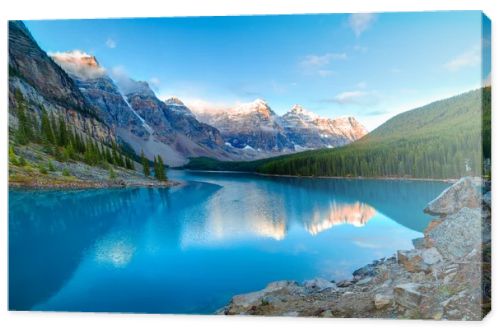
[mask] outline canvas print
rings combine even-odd
[[[481,11],[430,12],[40,20],[8,21],[9,204],[8,239],[8,302],[10,311],[99,312],[457,320],[480,320],[490,311],[491,261],[491,22]]]

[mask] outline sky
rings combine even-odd
[[[120,19],[24,21],[43,50],[51,53],[78,50],[94,55],[108,73],[125,73],[133,79],[147,81],[161,99],[176,96],[189,105],[227,106],[263,98],[277,114],[285,114],[295,103],[324,117],[354,116],[371,131],[396,114],[427,103],[478,88],[491,72],[488,60],[482,67],[481,58],[490,52],[489,22],[482,25],[481,13],[476,11],[408,13],[290,15]]]

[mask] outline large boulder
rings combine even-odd
[[[306,280],[303,284],[304,287],[310,290],[319,291],[317,292],[322,291],[328,289],[335,289],[337,288],[336,284],[322,278],[317,278],[310,280]]]
[[[422,287],[418,284],[414,283],[405,283],[397,285],[394,289],[394,299],[396,303],[406,308],[411,309],[418,308],[423,298],[424,297],[420,291]]]
[[[483,239],[483,226],[482,222],[481,209],[471,209],[466,207],[454,214],[447,216],[442,222],[432,229],[425,231],[425,236],[429,243],[433,245],[444,258],[455,260],[462,258],[474,250],[480,251]]]
[[[374,299],[374,304],[376,309],[382,309],[392,304],[394,300],[394,296],[392,292],[390,293],[379,293],[375,294]]]
[[[230,305],[229,305],[232,311],[238,310],[240,311],[244,311],[255,305],[259,305],[263,302],[269,302],[269,299],[265,300],[269,295],[271,293],[281,290],[285,289],[292,292],[299,288],[298,284],[293,281],[276,281],[268,284],[266,288],[262,290],[254,292],[243,294],[237,295],[232,298]]]
[[[442,192],[437,198],[432,201],[424,208],[424,212],[433,215],[443,216],[455,213],[464,207],[473,208],[478,208],[481,204],[481,195],[477,186],[472,178],[468,177],[464,177]]]
[[[431,268],[428,264],[424,262],[421,252],[415,249],[408,251],[398,251],[397,254],[398,263],[404,267],[406,271],[413,273],[420,272],[430,272]]]

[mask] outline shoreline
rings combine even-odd
[[[318,276],[303,282],[291,281],[271,281],[265,288],[233,296],[227,304],[214,313],[222,315],[241,315],[343,318],[381,318],[446,320],[482,320],[491,309],[491,202],[490,187],[482,188],[484,196],[469,197],[470,201],[467,205],[455,197],[458,194],[469,194],[475,190],[472,178],[464,178],[448,188],[426,206],[434,214],[422,236],[412,240],[413,248],[405,250],[398,250],[391,256],[377,259],[368,264],[353,271],[352,277],[336,282]]]
[[[192,169],[184,168],[186,169],[176,169],[176,170],[192,172],[213,173],[241,174],[248,174],[261,176],[266,177],[294,178],[315,179],[331,179],[354,180],[377,180],[400,181],[428,181],[442,182],[452,184],[458,181],[460,179],[448,178],[444,179],[422,178],[400,177],[366,177],[360,176],[356,177],[338,176],[300,176],[296,175],[274,174],[268,174],[255,172],[245,171],[202,170]]]
[[[154,181],[148,182],[135,182],[131,183],[121,182],[110,182],[88,181],[79,180],[69,181],[64,181],[60,183],[48,183],[36,181],[30,182],[17,182],[9,180],[8,186],[9,190],[14,189],[39,190],[75,190],[108,189],[131,188],[169,188],[182,185],[183,183],[179,181],[174,181],[158,182]]]

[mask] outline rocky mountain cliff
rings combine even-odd
[[[9,126],[17,122],[15,111],[19,102],[15,95],[21,96],[26,103],[28,113],[39,119],[43,108],[49,113],[57,117],[61,116],[78,131],[99,141],[108,142],[115,140],[114,132],[100,120],[97,110],[87,101],[74,82],[38,45],[25,26],[21,21],[9,21],[9,114]]]
[[[364,136],[367,132],[363,126],[352,117],[333,119],[324,118],[304,109],[297,104],[288,112],[282,116],[276,114],[265,101],[258,99],[250,103],[242,104],[235,107],[215,109],[194,108],[193,111],[198,119],[219,129],[227,145],[240,149],[257,151],[264,155],[275,155],[310,149],[342,146],[352,142]]]
[[[233,108],[215,111],[192,110],[179,99],[174,97],[164,101],[160,100],[146,82],[136,81],[126,77],[116,81],[99,63],[95,57],[80,51],[60,52],[47,55],[38,45],[22,22],[13,20],[9,25],[9,101],[12,111],[17,108],[15,95],[20,92],[29,107],[29,111],[39,118],[43,108],[52,115],[61,116],[79,131],[101,142],[124,141],[139,155],[142,150],[150,160],[156,155],[161,155],[164,161],[171,166],[183,166],[191,157],[207,157],[222,160],[250,160],[295,152],[300,150],[339,146],[352,142],[365,134],[366,130],[352,118],[332,120],[319,117],[297,106],[282,117],[276,114],[265,101],[259,99]],[[15,124],[16,118],[13,112],[10,123]]]
[[[242,104],[230,110],[222,109],[214,111],[194,110],[197,118],[219,129],[225,141],[228,146],[249,151],[257,151],[277,154],[284,151],[293,151],[293,146],[283,133],[283,129],[279,123],[279,116],[275,114],[265,101],[258,99],[250,103]]]
[[[142,120],[129,105],[116,85],[106,73],[106,71],[100,66],[95,57],[78,51],[72,51],[65,53],[57,53],[51,55],[52,59],[66,71],[74,81],[79,89],[86,99],[88,103],[94,107],[100,118],[107,125],[116,131],[119,129],[129,131],[136,136],[147,140],[150,134],[147,127]]]
[[[222,159],[234,158],[225,146],[218,130],[197,120],[188,108],[179,99],[171,99],[165,102],[159,100],[146,82],[137,81],[127,78],[115,83],[108,75],[105,69],[100,66],[95,57],[79,51],[72,51],[64,53],[57,53],[52,55],[53,60],[67,72],[90,104],[96,109],[99,116],[108,126],[114,130],[119,138],[128,144],[139,154],[143,151],[148,158],[153,159],[153,155],[161,155],[166,163],[173,166],[183,165],[187,157],[204,156]]]
[[[367,134],[367,130],[353,117],[345,117],[332,119],[321,117],[305,109],[299,105],[294,105],[290,111],[283,115],[281,119],[283,128],[288,139],[296,145],[306,148],[318,148],[343,146],[359,139]]]
[[[216,128],[198,121],[187,107],[179,100],[171,100],[166,103],[158,99],[147,83],[143,82],[135,82],[136,84],[129,87],[126,93],[126,98],[130,105],[152,130],[155,141],[168,146],[170,149],[170,157],[167,153],[166,159],[172,160],[172,154],[175,154],[176,166],[186,162],[188,157],[195,157],[199,156],[214,157],[224,160],[236,158],[236,154],[232,153],[225,147],[224,142],[220,133]]]

